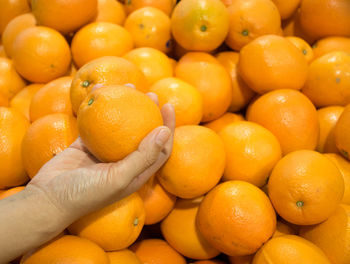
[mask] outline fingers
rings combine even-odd
[[[176,124],[175,115],[175,111],[173,105],[172,105],[169,103],[168,103],[164,105],[163,106],[161,110],[162,115],[164,124],[165,126],[169,127],[169,129],[173,132],[174,132]]]
[[[159,105],[158,98],[157,94],[150,92],[146,94],[155,104]]]

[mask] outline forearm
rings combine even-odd
[[[0,232],[1,236],[0,243],[0,263],[6,263],[27,252],[39,246],[53,238],[61,232],[70,224],[71,220],[52,205],[42,192],[25,189],[17,194],[0,201]]]

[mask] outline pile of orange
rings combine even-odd
[[[127,264],[210,264],[317,263],[350,264],[350,0],[122,0],[0,0],[0,200],[21,191],[43,165],[65,149],[80,136],[90,152],[103,162],[116,162],[136,149],[141,140],[153,129],[163,124],[160,108],[168,102],[174,106],[176,118],[173,150],[167,162],[139,191],[105,208],[79,219],[58,237],[22,258],[22,264],[39,263],[43,264],[66,263]],[[158,106],[147,96],[148,91],[158,95]]]

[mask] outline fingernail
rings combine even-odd
[[[167,128],[162,128],[157,135],[155,141],[158,146],[164,146],[164,145],[168,140],[170,136],[170,134],[171,134],[169,129]]]

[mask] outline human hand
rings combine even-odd
[[[138,190],[165,162],[168,158],[172,150],[173,134],[175,127],[175,116],[174,109],[169,103],[162,107],[161,111],[164,122],[164,126],[156,128],[140,143],[139,148],[124,159],[115,163],[100,163],[87,149],[79,137],[72,145],[45,164],[38,173],[27,186],[26,191],[33,192],[40,192],[56,210],[60,215],[60,221],[70,223],[82,216],[99,209],[123,198]],[[147,95],[157,103],[157,96],[151,93]]]

